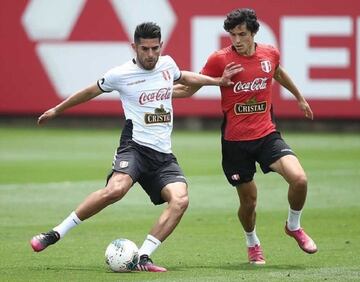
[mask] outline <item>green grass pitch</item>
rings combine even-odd
[[[225,281],[355,281],[360,279],[360,134],[302,134],[284,133],[284,137],[297,153],[309,177],[309,192],[302,218],[302,225],[318,244],[319,252],[313,255],[307,255],[300,250],[294,240],[285,235],[283,229],[287,214],[287,186],[280,176],[273,173],[264,176],[260,171],[256,175],[259,192],[257,215],[257,229],[264,251],[267,264],[263,267],[252,267],[247,262],[244,234],[236,216],[238,204],[235,190],[226,182],[221,169],[219,132],[173,132],[174,151],[188,178],[190,199],[190,206],[181,223],[175,231],[153,256],[155,262],[168,268],[168,273],[112,273],[106,267],[104,261],[105,248],[111,240],[122,237],[130,239],[140,245],[151,226],[164,207],[154,207],[137,184],[122,201],[114,204],[69,233],[63,240],[41,253],[33,253],[28,242],[34,234],[49,230],[71,212],[86,195],[103,186],[118,142],[119,130],[34,128],[27,129],[0,128],[0,281]]]

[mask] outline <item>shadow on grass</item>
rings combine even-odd
[[[192,266],[172,267],[168,267],[169,271],[183,271],[187,269],[207,269],[230,270],[237,271],[241,270],[258,271],[262,269],[265,270],[305,270],[309,268],[308,266],[298,265],[290,265],[286,264],[282,265],[274,265],[268,264],[259,266],[248,264],[250,263],[227,263],[229,264],[215,265],[202,265]]]
[[[122,272],[120,273],[111,271],[108,267],[104,266],[90,266],[70,265],[61,265],[57,266],[46,266],[38,267],[40,266],[33,267],[29,267],[29,270],[34,271],[44,271],[56,273],[60,272],[63,273],[88,273],[86,272],[92,273],[96,272],[97,273],[109,275],[118,275],[120,274],[124,276],[128,276],[141,273],[143,272],[138,271],[126,272]]]
[[[106,272],[113,273],[109,270],[105,268],[107,267],[95,266],[87,266],[67,265],[58,265],[46,266],[45,265],[38,267],[40,266],[29,267],[29,269],[37,271],[41,270],[42,271],[62,272],[66,271],[71,272],[71,271],[78,272]]]
[[[305,270],[309,268],[308,266],[298,265],[290,265],[286,264],[280,265],[273,265],[269,264],[260,266],[251,265],[248,263],[227,263],[229,264],[215,265],[194,265],[172,266],[168,266],[168,272],[182,272],[190,269],[207,270],[205,269],[217,270],[240,271],[256,271],[279,270]],[[71,273],[72,272],[76,272],[83,273],[81,272],[100,273],[106,274],[108,275],[119,274],[108,269],[104,266],[86,266],[68,265],[66,266],[62,265],[57,266],[53,266],[31,267],[31,270],[36,271],[50,271],[55,273],[60,272],[64,273],[65,272]],[[137,271],[132,271],[134,272],[120,273],[125,276],[129,275],[133,275],[136,273],[142,273]]]

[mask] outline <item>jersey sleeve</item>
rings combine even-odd
[[[173,78],[174,82],[180,79],[181,77],[181,72],[175,61],[174,61],[172,57],[168,56],[166,56],[169,61],[170,65],[171,65],[171,69],[173,72]]]
[[[223,66],[220,56],[215,52],[209,57],[204,67],[202,68],[201,73],[202,74],[207,75],[213,77],[221,77],[224,69]]]
[[[104,76],[97,81],[97,84],[100,89],[104,92],[110,92],[114,90],[115,90],[114,85],[115,80],[116,76],[114,73],[113,69],[110,70],[104,74]]]
[[[280,62],[280,53],[278,49],[274,47],[272,47],[272,48],[274,59],[275,68],[277,68],[279,66]]]

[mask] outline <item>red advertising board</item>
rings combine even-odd
[[[75,0],[71,1],[13,0],[0,0],[0,39],[0,114],[19,115],[40,113],[56,104],[78,90],[96,81],[105,71],[130,59],[133,55],[130,45],[134,28],[139,22],[154,21],[161,25],[164,44],[163,54],[171,54],[181,69],[199,71],[210,53],[230,43],[222,26],[225,14],[240,6],[254,8],[262,25],[256,37],[257,41],[274,45],[281,51],[281,63],[291,76],[311,106],[317,118],[360,118],[360,0],[327,1],[279,0],[226,1],[214,0],[181,1],[171,0]],[[180,116],[221,116],[218,88],[204,88],[192,98],[174,100],[175,115]],[[117,93],[99,95],[97,99],[71,109],[68,114],[95,115],[116,115],[122,112]],[[285,90],[274,84],[274,108],[277,117],[302,117],[296,103]]]

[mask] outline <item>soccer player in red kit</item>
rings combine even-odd
[[[271,46],[257,43],[253,40],[260,26],[255,11],[251,9],[238,9],[229,13],[224,22],[224,29],[229,33],[232,45],[213,53],[208,59],[200,73],[214,77],[221,76],[227,64],[233,62],[242,66],[242,71],[233,77],[234,87],[221,87],[221,103],[224,119],[222,130],[222,164],[224,172],[230,184],[236,187],[240,202],[238,217],[244,229],[248,252],[249,263],[258,265],[265,264],[265,260],[258,236],[255,229],[257,193],[257,188],[253,178],[256,171],[255,163],[258,162],[263,172],[267,173],[273,171],[281,175],[289,185],[288,193],[289,209],[288,216],[285,226],[285,233],[295,239],[302,250],[311,254],[316,252],[317,248],[314,242],[300,226],[300,217],[307,195],[307,177],[295,154],[282,138],[273,121],[272,104],[272,79],[274,79],[293,94],[297,100],[299,107],[307,118],[313,119],[312,110],[291,79],[279,63],[279,51]],[[201,87],[188,87],[180,85],[175,86],[173,98],[190,97]]]

